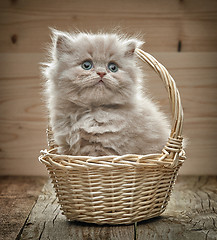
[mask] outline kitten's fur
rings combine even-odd
[[[71,34],[53,30],[53,44],[51,50],[51,60],[44,68],[43,73],[47,80],[46,87],[47,104],[50,115],[50,124],[53,130],[55,142],[59,145],[58,151],[62,154],[98,156],[105,155],[143,154],[160,152],[169,136],[169,129],[167,121],[163,115],[152,101],[142,93],[141,88],[142,74],[141,70],[137,65],[134,51],[136,47],[140,47],[143,43],[136,39],[126,38],[116,34],[91,34],[85,33]],[[81,66],[82,62],[87,59],[91,59],[95,67],[90,70],[84,70]],[[118,64],[119,70],[114,73],[108,70],[107,66],[109,62],[114,62]],[[107,74],[103,77],[104,83],[99,83],[100,77],[96,72],[103,72]]]

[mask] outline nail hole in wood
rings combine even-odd
[[[181,52],[182,48],[182,43],[180,39],[178,42],[178,50],[177,48],[178,52]]]
[[[16,4],[18,0],[10,0],[12,4]]]
[[[11,37],[11,42],[14,44],[17,42],[18,38],[16,34],[13,34]]]

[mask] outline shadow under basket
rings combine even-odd
[[[139,58],[150,65],[159,75],[163,81],[168,92],[172,111],[172,128],[169,139],[161,153],[142,155],[129,154],[121,156],[103,156],[99,157],[81,156],[61,155],[57,153],[57,147],[53,139],[52,130],[48,128],[48,138],[49,150],[42,150],[39,158],[40,162],[45,164],[53,184],[64,215],[70,220],[100,224],[129,224],[152,218],[161,215],[166,207],[179,169],[185,160],[185,153],[182,146],[182,139],[181,135],[183,120],[183,114],[179,92],[173,79],[165,68],[154,58],[140,49],[136,49],[135,52]]]

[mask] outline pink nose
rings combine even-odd
[[[97,72],[98,75],[102,78],[107,74],[104,72]]]

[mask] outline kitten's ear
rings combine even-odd
[[[54,57],[56,57],[58,59],[61,55],[63,53],[70,53],[73,49],[73,45],[72,36],[71,38],[70,34],[64,32],[51,28],[50,28],[52,32],[52,39],[53,43]]]
[[[136,39],[131,39],[127,41],[126,46],[127,44],[125,54],[126,58],[127,57],[133,56],[136,48],[142,47],[141,46],[145,43],[141,41]]]

